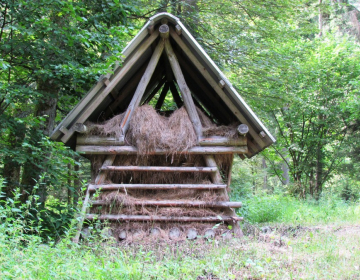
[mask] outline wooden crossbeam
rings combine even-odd
[[[96,145],[103,146],[101,145],[108,146],[124,146],[125,142],[123,138],[111,137],[102,136],[88,135],[77,135],[77,145]],[[232,139],[227,137],[217,136],[206,136],[200,138],[199,143],[200,146],[247,146],[247,137],[240,137],[236,139]]]
[[[89,185],[89,192],[93,192],[99,189],[103,191],[122,190],[136,190],[140,189],[161,190],[171,190],[186,189],[209,190],[223,189],[226,188],[226,184],[104,184],[100,185]]]
[[[152,56],[143,76],[140,81],[132,99],[125,113],[123,120],[121,121],[120,128],[123,136],[125,135],[129,125],[131,117],[133,114],[134,110],[138,107],[140,103],[147,86],[155,69],[157,65],[164,48],[164,41],[160,40],[152,55]]]
[[[212,217],[185,217],[163,216],[157,216],[135,215],[121,215],[105,214],[101,215],[91,214],[86,215],[86,219],[91,220],[97,219],[103,221],[103,220],[122,221],[144,221],[163,222],[161,221],[168,222],[224,222],[229,222],[235,220],[239,221],[243,219],[240,217],[220,216]]]
[[[121,69],[111,80],[108,86],[103,88],[103,90],[92,99],[91,105],[87,107],[82,111],[80,111],[81,106],[77,106],[75,111],[74,109],[71,115],[74,115],[77,111],[77,115],[73,116],[75,117],[79,116],[76,122],[80,123],[84,123],[94,111],[98,106],[108,95],[114,88],[118,83],[126,74],[144,53],[155,40],[158,37],[159,33],[158,31],[155,31],[141,46],[128,61],[127,60]],[[69,133],[65,134],[61,139],[62,142],[66,143],[74,133],[73,129],[69,129]]]
[[[155,106],[155,110],[160,110],[163,104],[169,89],[169,83],[166,82],[160,95]]]
[[[202,128],[199,116],[198,116],[194,102],[192,98],[190,90],[187,85],[181,70],[179,63],[171,45],[169,39],[165,39],[165,50],[167,55],[173,72],[181,93],[183,101],[188,113],[190,119],[194,127],[196,134],[199,139],[202,135]]]
[[[170,27],[170,35],[175,41],[186,55],[192,62],[198,70],[209,83],[212,87],[218,94],[225,103],[232,111],[235,115],[239,119],[241,123],[247,124],[249,127],[249,132],[253,138],[257,141],[262,148],[266,146],[265,142],[251,126],[246,119],[236,107],[220,86],[219,86],[217,81],[215,81],[211,75],[206,69],[183,41],[179,35]]]
[[[200,201],[173,200],[145,200],[143,201],[132,201],[129,203],[125,202],[120,204],[123,206],[133,206],[131,205],[140,206],[147,206],[170,207],[199,207],[220,208],[228,207],[237,208],[242,208],[242,202],[232,202],[218,201],[214,202]],[[93,206],[102,206],[114,204],[110,201],[104,201],[100,200],[98,201],[94,201],[90,204]]]
[[[134,171],[155,172],[194,172],[205,173],[209,173],[217,171],[217,167],[182,167],[160,166],[106,166],[108,167],[101,168],[101,170],[112,171]]]
[[[163,77],[163,78],[158,84],[155,88],[150,94],[148,97],[146,97],[145,101],[143,101],[144,104],[148,103],[158,92],[165,83],[166,79],[166,77]]]
[[[110,154],[124,154],[128,155],[133,154],[138,154],[138,148],[131,146],[105,146],[83,145],[76,145],[76,151],[83,154],[101,154],[105,155]],[[229,147],[216,146],[212,147],[200,147],[196,146],[185,151],[178,152],[178,154],[242,154],[247,153],[247,146]],[[173,153],[172,151],[157,149],[155,151],[147,153],[149,155],[168,155]]]

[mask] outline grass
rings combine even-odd
[[[243,230],[248,234],[241,240],[234,239],[226,242],[221,240],[188,242],[168,244],[135,244],[119,246],[112,242],[105,242],[98,237],[91,245],[81,244],[73,244],[69,235],[56,243],[50,240],[47,246],[37,235],[26,235],[24,231],[25,227],[21,219],[16,219],[18,210],[12,206],[0,209],[0,217],[4,218],[0,228],[0,279],[196,279],[200,280],[209,279],[360,279],[360,205],[355,203],[349,204],[336,199],[317,201],[299,201],[294,198],[274,195],[270,196],[251,197],[244,201],[245,207],[241,210],[247,221]],[[263,234],[258,228],[267,225],[272,229],[271,233]]]
[[[31,242],[25,247],[13,246],[7,242],[1,242],[0,249],[0,279],[360,279],[360,273],[360,226],[348,226],[334,227],[329,225],[315,228],[304,228],[297,231],[295,237],[293,231],[283,244],[279,245],[279,235],[275,233],[270,234],[266,240],[263,235],[246,237],[241,240],[233,240],[227,243],[213,241],[209,242],[153,245],[146,247],[139,245],[133,245],[125,247],[118,247],[100,243],[91,247],[74,245],[65,240],[53,246],[42,245],[36,242]]]

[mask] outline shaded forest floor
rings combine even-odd
[[[244,225],[244,230],[247,235],[241,240],[234,239],[229,241],[216,240],[165,244],[158,243],[149,245],[135,244],[120,246],[95,240],[90,246],[72,244],[66,237],[60,243],[50,246],[41,244],[35,241],[30,241],[25,248],[14,243],[0,242],[0,279],[200,279],[355,279],[360,279],[360,221],[349,222],[331,223],[318,226],[308,226],[284,224],[273,224],[257,226]]]

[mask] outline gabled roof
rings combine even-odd
[[[54,140],[61,141],[73,148],[75,141],[75,135],[74,124],[83,123],[88,120],[93,121],[105,120],[126,110],[149,61],[157,42],[160,38],[158,29],[162,22],[166,21],[170,28],[170,39],[182,70],[187,84],[191,91],[196,105],[201,106],[218,124],[229,124],[236,121],[249,125],[248,142],[249,158],[275,142],[274,138],[238,93],[220,70],[197,42],[178,18],[168,13],[160,13],[150,19],[122,52],[124,57],[122,66],[115,69],[113,74],[102,77],[98,82],[84,97],[55,129],[50,137]],[[167,59],[163,56],[159,62],[146,89],[142,102],[153,92],[159,89],[166,79],[169,80],[169,68]]]

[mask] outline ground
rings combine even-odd
[[[324,225],[312,226],[273,224],[258,227],[245,225],[244,231],[248,234],[241,240],[233,239],[225,242],[220,240],[176,243],[172,244],[155,243],[150,245],[138,244],[131,244],[121,247],[96,241],[89,246],[72,244],[69,240],[65,239],[56,245],[29,244],[26,248],[8,245],[0,241],[0,279],[196,279],[200,280],[207,279],[360,279],[360,223],[337,223]]]

